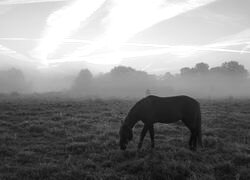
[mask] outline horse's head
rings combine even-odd
[[[122,125],[121,125],[119,133],[120,137],[120,148],[121,150],[125,150],[129,141],[131,141],[133,137],[132,129],[127,126],[126,124],[122,123]]]

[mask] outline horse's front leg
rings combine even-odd
[[[153,123],[150,127],[149,125],[149,130],[151,141],[151,148],[154,148],[155,147],[154,138],[154,128]]]
[[[138,145],[138,151],[142,146],[142,144],[145,136],[148,130],[148,126],[145,124],[142,130],[140,137],[140,141]]]

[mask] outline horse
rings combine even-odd
[[[197,144],[202,147],[201,117],[200,105],[198,101],[188,96],[185,96],[161,97],[150,95],[138,101],[130,110],[125,119],[122,123],[119,131],[120,139],[120,149],[125,150],[129,141],[131,141],[133,137],[132,129],[137,122],[141,120],[144,124],[143,128],[140,135],[140,140],[137,149],[140,150],[145,136],[148,130],[150,134],[151,144],[151,148],[155,148],[154,133],[154,123],[165,123],[163,124],[173,123],[182,120],[187,127],[191,133],[189,141],[189,146],[190,150],[196,151]]]

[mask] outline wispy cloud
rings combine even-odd
[[[38,3],[53,2],[66,1],[70,1],[68,0],[1,0],[0,3],[0,5],[8,5],[21,4],[25,4]]]
[[[109,40],[108,44],[112,46],[116,46],[123,43],[127,41],[136,34],[160,22],[174,17],[181,14],[203,6],[215,1],[216,0],[185,0],[181,1],[159,0],[124,0],[116,1],[114,0],[114,7],[110,11],[109,15],[105,21],[107,25],[107,30],[105,34],[104,40]]]
[[[39,38],[18,38],[12,37],[14,38],[0,38],[1,41],[40,41],[43,39]],[[86,44],[90,44],[94,42],[89,40],[74,39],[66,38],[68,39],[64,39],[62,42],[66,44],[67,43],[77,43]]]
[[[25,38],[0,38],[0,40],[5,41],[36,41],[40,39]]]
[[[217,42],[210,44],[210,47],[219,47],[223,48],[224,47],[228,47],[241,46],[240,54],[241,53],[248,53],[248,49],[250,49],[250,29],[246,29],[238,33],[225,37],[221,38],[222,39],[217,40]]]
[[[250,53],[248,50],[250,46],[249,40],[249,36],[236,37],[201,46],[175,46],[155,44],[150,44],[128,43],[129,39],[138,33],[164,20],[170,19],[183,13],[199,8],[217,0],[185,0],[181,1],[161,0],[111,0],[111,4],[113,5],[108,8],[109,14],[102,20],[106,30],[101,36],[93,41],[68,39],[69,36],[80,27],[80,24],[93,14],[106,0],[101,0],[93,2],[93,4],[86,0],[82,1],[78,0],[68,6],[61,9],[51,14],[47,22],[48,26],[44,35],[41,39],[39,45],[36,49],[39,58],[46,61],[51,53],[52,54],[62,43],[83,43],[85,46],[80,46],[77,50],[70,54],[66,55],[61,59],[49,59],[51,60],[46,62],[49,64],[72,61],[85,61],[100,64],[105,64],[118,63],[123,58],[159,55],[168,53],[176,55],[176,56],[185,57],[192,55],[198,52],[205,52],[210,51],[219,52],[242,53]],[[147,50],[127,51],[121,51],[119,47],[130,46],[147,47]],[[240,45],[245,47],[242,49],[232,47]],[[83,14],[84,8],[87,9]]]
[[[47,61],[49,54],[54,52],[58,47],[58,46],[62,44],[65,38],[67,38],[76,30],[80,27],[82,22],[86,20],[89,17],[103,4],[105,0],[94,0],[96,1],[88,0],[78,0],[70,4],[70,5],[58,10],[55,12],[51,14],[47,20],[47,26],[44,34],[38,46],[35,50],[34,52],[36,57],[45,61]]]
[[[152,49],[143,50],[131,51],[117,51],[107,52],[99,54],[94,54],[87,56],[82,56],[76,57],[72,60],[71,56],[66,56],[60,59],[51,59],[50,64],[55,64],[67,62],[71,62],[84,61],[91,63],[98,64],[116,64],[120,63],[118,61],[123,59],[130,58],[142,57],[159,55],[170,54],[177,56],[182,58],[187,57],[194,55],[198,53],[209,52],[219,52],[238,53],[242,53],[242,50],[232,49],[231,49],[227,47],[214,47],[213,48],[211,44],[200,46],[175,46],[167,45],[149,44],[129,43],[125,43],[124,46],[128,46],[135,45],[139,47],[152,47]],[[246,53],[250,54],[250,51],[244,50],[244,53]]]
[[[4,46],[0,44],[0,55],[3,55],[11,57],[17,60],[19,60],[29,62],[36,63],[28,57],[11,49]]]
[[[181,14],[192,10],[206,5],[217,0],[185,0],[181,1],[151,0],[118,0],[120,1],[113,0],[113,6],[109,10],[109,15],[104,19],[104,23],[106,27],[106,31],[101,38],[95,40],[91,45],[80,48],[71,54],[71,59],[76,58],[80,56],[86,56],[90,55],[99,49],[106,48],[116,51],[126,42],[132,37],[138,33],[160,22],[174,17]]]

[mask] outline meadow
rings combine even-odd
[[[155,149],[151,151],[149,134],[147,134],[141,151],[137,152],[137,144],[139,140],[139,135],[143,125],[139,122],[134,129],[134,138],[124,153],[119,148],[119,130],[120,124],[136,100],[124,100],[114,99],[110,100],[94,99],[77,99],[17,97],[0,99],[0,180],[7,180],[86,180],[127,179],[131,180],[135,179],[156,180],[166,179],[177,180],[250,180],[250,100],[230,99],[213,100],[209,99],[200,99],[202,113],[203,147],[196,152],[190,151],[188,145],[189,132],[182,122],[171,124],[155,124]]]

